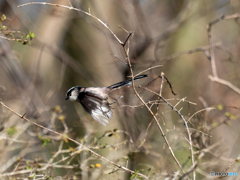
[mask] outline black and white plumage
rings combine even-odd
[[[128,85],[132,84],[132,79],[128,79],[128,80],[123,81],[112,85],[107,87],[84,87],[76,86],[69,89],[66,94],[66,100],[70,99],[72,101],[76,101],[81,103],[81,104],[88,113],[98,122],[105,126],[108,122],[108,121],[112,116],[111,106],[108,101],[108,96],[109,92],[122,87]],[[136,77],[133,79],[136,80],[143,78],[148,76],[146,75],[141,75]]]

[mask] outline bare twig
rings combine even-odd
[[[210,75],[209,78],[213,81],[224,85],[227,86],[234,91],[239,94],[240,94],[240,89],[238,88],[228,81],[221,79],[218,77],[216,65],[215,57],[213,45],[212,34],[212,26],[218,23],[223,20],[231,19],[235,19],[240,17],[240,14],[236,13],[237,14],[228,15],[224,15],[217,19],[209,23],[209,25],[207,27],[208,36],[210,47],[210,57],[212,70],[213,76]]]
[[[227,86],[234,91],[240,95],[240,89],[235,86],[230,82],[215,76],[215,77],[211,75],[207,76],[213,81],[223,85]]]
[[[153,117],[155,121],[156,122],[159,129],[168,147],[171,154],[178,166],[181,170],[183,173],[184,171],[181,165],[177,159],[170,145],[162,128],[159,122],[158,121],[158,120],[150,108],[145,102],[142,98],[138,93],[136,90],[136,89],[134,81],[134,77],[132,67],[130,60],[129,55],[125,47],[123,45],[123,47],[128,63],[131,74],[132,80],[132,84],[133,90],[136,95],[139,99],[144,105]]]
[[[70,6],[73,7],[70,1],[71,0],[67,0]],[[90,12],[90,11],[89,10],[89,12]]]
[[[240,158],[236,159],[224,170],[223,171],[223,172],[227,172],[235,163],[239,162],[239,159]]]
[[[161,76],[162,82],[161,83],[159,95],[162,96],[162,91],[164,80],[165,75],[162,71]]]
[[[140,86],[138,87],[146,90],[158,96],[159,97],[178,114],[182,120],[183,120],[187,130],[189,140],[190,148],[191,155],[192,165],[194,165],[194,154],[192,146],[191,134],[189,130],[187,122],[181,113],[164,98],[157,93],[155,93],[155,92],[143,87]],[[195,170],[193,170],[193,176],[195,180]],[[169,145],[168,142],[167,145]]]
[[[187,121],[188,122],[197,114],[203,111],[208,111],[217,109],[214,107],[210,107],[208,108],[202,109],[194,113]]]
[[[14,41],[21,42],[22,41],[23,43],[27,43],[30,41],[26,39],[23,40],[19,38],[9,38],[4,36],[0,36],[0,38],[10,41]]]
[[[170,88],[173,95],[177,95],[173,90],[172,86],[170,82],[164,74],[160,76],[162,77],[161,78],[167,79],[166,80]],[[161,94],[160,93],[160,95],[161,95]]]
[[[108,26],[107,24],[102,21],[102,20],[91,14],[87,12],[80,9],[75,8],[71,6],[72,7],[58,4],[43,2],[29,2],[31,3],[26,3],[18,6],[18,7],[22,7],[24,6],[36,4],[41,5],[45,5],[54,6],[58,7],[65,8],[72,10],[73,10],[84,13],[85,14],[93,18],[99,22],[110,31],[110,32],[118,42],[122,45],[124,45],[124,44],[113,32]]]
[[[208,59],[210,60],[210,56],[209,52],[210,46],[208,45],[206,46],[204,46],[188,50],[176,53],[166,57],[161,58],[160,60],[163,61],[169,61],[169,60],[177,58],[177,57],[187,55],[198,52],[203,52]],[[219,42],[217,42],[213,44],[213,47],[218,47],[222,44]]]
[[[153,66],[142,71],[135,75],[133,76],[135,77],[145,72],[155,68],[162,67],[164,65],[155,65],[157,66]]]
[[[41,128],[58,135],[69,140],[75,143],[81,147],[82,147],[83,151],[85,149],[94,155],[107,162],[129,173],[134,174],[135,174],[142,177],[146,179],[150,179],[148,177],[140,173],[138,173],[120,165],[106,158],[92,150],[75,140],[71,138],[67,137],[64,135],[60,133],[45,127],[34,122],[26,118],[22,115],[16,112],[12,109],[6,105],[1,101],[0,100],[0,104],[6,108],[10,111],[18,116],[23,119]],[[11,176],[11,174],[16,175],[17,172],[12,172],[14,173],[5,173],[0,175],[0,177]],[[26,170],[25,170],[17,173],[21,174],[28,173],[30,172]],[[41,168],[40,171],[42,170]],[[44,170],[46,170],[45,168]]]

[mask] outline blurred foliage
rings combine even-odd
[[[15,40],[16,42],[20,42],[24,45],[28,43],[30,46],[31,44],[31,42],[35,36],[33,32],[30,31],[28,34],[24,34],[21,30],[19,31],[13,31],[9,29],[6,25],[3,25],[5,20],[7,20],[7,17],[3,14],[1,18],[0,19],[0,34],[6,35],[5,36],[7,40]],[[18,37],[18,33],[19,35],[21,37]],[[17,35],[14,35],[15,34]]]
[[[16,127],[14,125],[11,127],[6,129],[6,131],[9,136],[13,136],[17,131]]]

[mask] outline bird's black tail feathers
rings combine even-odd
[[[112,90],[123,87],[124,86],[132,84],[132,78],[131,78],[129,79],[128,79],[124,81],[114,84],[110,86],[107,87],[111,89],[112,89]],[[140,76],[136,76],[134,79],[134,81],[136,80],[140,80],[139,79],[147,77],[147,75],[138,75]]]

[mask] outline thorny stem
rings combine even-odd
[[[142,87],[139,86],[139,87],[148,91],[158,96],[169,106],[176,112],[177,112],[177,113],[184,122],[184,124],[186,127],[189,138],[190,149],[191,155],[192,165],[196,164],[194,162],[194,155],[192,145],[191,134],[189,130],[189,128],[187,122],[181,113],[173,106],[164,98],[158,94],[153,91],[150,90],[146,88]],[[193,169],[193,174],[194,176],[193,176],[195,180],[195,169],[194,171]]]
[[[162,128],[156,117],[152,111],[142,98],[137,92],[134,84],[134,77],[132,68],[131,63],[129,58],[129,54],[128,54],[126,49],[124,45],[123,47],[128,63],[131,74],[132,80],[132,87],[134,91],[134,92],[139,99],[144,105],[146,107],[153,117],[165,141],[175,161],[183,173],[184,171],[181,165],[177,159],[170,145]]]

